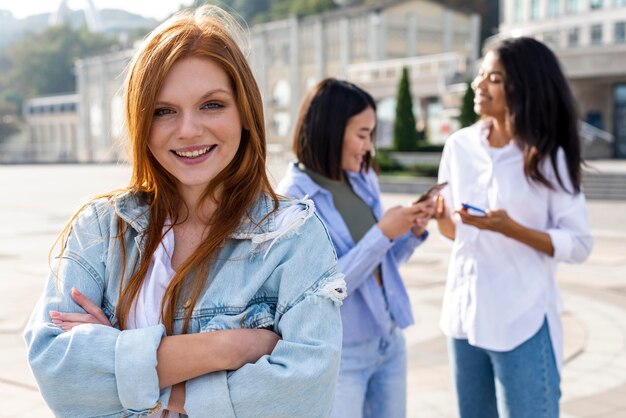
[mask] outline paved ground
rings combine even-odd
[[[129,172],[125,167],[87,165],[81,166],[0,166],[0,297],[0,418],[44,418],[52,416],[41,399],[25,361],[25,350],[21,336],[24,324],[42,288],[43,281],[47,274],[47,259],[48,251],[63,223],[87,196],[124,185]],[[564,315],[566,356],[562,387],[562,418],[604,417],[613,418],[626,416],[626,202],[593,201],[588,204],[590,220],[596,240],[594,252],[586,264],[577,266],[561,265],[558,277],[563,291],[566,311]],[[456,416],[444,340],[436,325],[438,317],[449,250],[448,244],[438,238],[434,228],[432,236],[415,254],[403,269],[418,323],[407,331],[410,357],[409,394],[409,417],[443,418]],[[409,201],[412,196],[387,194],[383,196],[386,206]],[[272,168],[276,178],[281,175],[282,161]]]

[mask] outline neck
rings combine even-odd
[[[511,141],[512,135],[507,128],[505,120],[501,119],[493,118],[492,122],[492,126],[489,133],[488,139],[491,146],[499,148],[505,146]]]
[[[193,224],[197,224],[206,225],[213,216],[219,203],[209,198],[201,202],[201,197],[204,191],[204,188],[186,188],[180,191],[184,205],[181,204],[180,213],[183,219],[187,219],[186,223]]]

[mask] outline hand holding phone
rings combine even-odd
[[[447,181],[445,182],[439,183],[432,186],[417,199],[415,203],[419,203],[428,200],[428,199],[433,197],[441,191],[448,183]]]
[[[468,214],[469,214],[473,216],[486,216],[486,214],[487,214],[485,210],[471,205],[467,203],[462,203],[462,207],[467,210]]]

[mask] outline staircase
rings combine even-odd
[[[585,195],[588,200],[626,200],[626,173],[617,173],[595,172],[586,171],[583,175],[583,187]]]
[[[626,201],[626,171],[605,172],[592,169],[583,172],[583,189],[587,200],[622,200]],[[412,177],[399,177],[382,175],[380,179],[381,192],[394,193],[414,194],[416,197],[432,185],[436,183],[436,178]],[[624,167],[626,167],[626,161],[624,161]]]

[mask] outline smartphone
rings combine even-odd
[[[416,203],[419,203],[424,201],[434,196],[442,190],[448,183],[447,181],[445,182],[439,183],[432,186],[417,199]]]
[[[477,216],[483,216],[487,215],[485,210],[471,205],[466,203],[462,203],[462,207],[466,209],[470,215]]]

